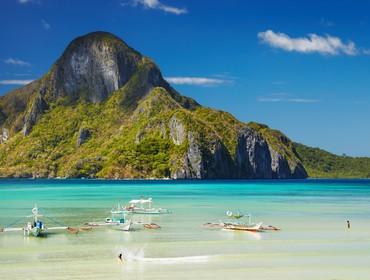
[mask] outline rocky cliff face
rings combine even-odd
[[[175,173],[171,176],[175,179],[200,179],[204,178],[204,159],[202,150],[199,144],[195,140],[192,132],[189,132],[188,137],[188,148],[184,156],[183,162],[181,167],[175,171]]]
[[[0,176],[13,177],[67,177],[144,178],[205,179],[228,178],[257,179],[284,178],[305,178],[307,175],[289,139],[280,133],[263,126],[244,124],[225,112],[204,108],[190,98],[180,95],[164,80],[158,67],[150,60],[128,46],[114,35],[103,32],[94,32],[78,38],[71,42],[62,55],[45,76],[27,86],[16,90],[0,98]]]
[[[271,161],[271,155],[269,151],[269,147],[265,140],[255,131],[249,128],[246,128],[241,131],[238,136],[238,140],[236,156],[236,162],[238,177],[243,178],[272,178]]]
[[[48,106],[43,97],[43,95],[41,91],[40,93],[36,95],[35,99],[31,102],[30,110],[26,113],[24,118],[23,133],[26,137],[29,134],[32,128],[36,123],[41,116],[48,107]]]
[[[228,150],[220,140],[212,140],[204,145],[196,141],[190,132],[188,136],[189,145],[184,157],[183,164],[171,176],[176,179],[236,179],[278,179],[305,178],[307,175],[301,162],[295,162],[290,166],[289,160],[271,148],[261,134],[251,128],[247,127],[239,132],[237,139],[237,145],[234,159],[230,154]]]
[[[93,103],[101,102],[107,99],[110,94],[123,86],[135,72],[142,57],[139,53],[128,47],[123,41],[111,34],[101,32],[97,32],[76,39],[72,41],[56,64],[54,72],[55,93],[59,96],[66,96],[74,100],[82,97]]]

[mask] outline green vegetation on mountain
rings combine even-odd
[[[60,105],[48,110],[25,138],[20,132],[10,138],[0,151],[0,173],[6,176],[27,177],[31,176],[44,177],[88,177],[92,176],[105,177],[169,177],[169,154],[176,151],[173,144],[158,133],[161,123],[167,119],[179,105],[174,102],[165,106],[166,102],[170,102],[168,94],[162,88],[155,88],[140,104],[137,110],[127,112],[118,105],[114,105],[114,99],[121,99],[125,92],[121,91],[115,92],[110,99],[103,103],[93,104],[85,102],[79,102],[73,106],[66,106]],[[88,128],[92,136],[82,146],[77,146],[78,132],[81,127]],[[144,137],[139,141],[141,132]]]
[[[304,165],[309,177],[316,178],[370,178],[370,158],[366,157],[359,157],[341,156],[333,154],[318,148],[314,148],[303,145],[302,144],[294,143],[295,148]]]

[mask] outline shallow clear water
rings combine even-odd
[[[113,204],[144,196],[153,198],[156,206],[170,209],[172,214],[153,216],[135,216],[136,221],[157,223],[162,226],[161,230],[147,230],[138,225],[133,232],[122,232],[107,228],[101,228],[75,235],[62,231],[51,233],[45,238],[23,237],[22,232],[0,233],[0,272],[8,279],[223,279],[352,279],[368,279],[370,274],[370,181],[364,180],[352,181],[348,180],[334,181],[329,180],[283,181],[205,181],[201,182],[141,181],[33,180],[0,180],[0,226],[23,226],[35,202],[44,216],[43,221],[49,226],[67,225],[78,226],[86,222],[105,220]],[[267,225],[281,227],[282,231],[257,233],[233,232],[203,228],[202,224],[226,219],[225,210],[239,210],[244,213],[252,213],[254,222],[262,221]],[[128,258],[128,262],[120,263],[117,256],[122,250]],[[351,230],[346,227],[346,220],[351,220]]]

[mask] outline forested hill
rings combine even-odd
[[[309,147],[298,143],[294,143],[295,148],[307,172],[309,177],[318,178],[370,178],[370,157],[352,157],[343,155],[341,156],[333,154],[321,149]]]

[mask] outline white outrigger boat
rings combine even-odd
[[[205,227],[210,228],[217,228],[225,230],[240,231],[261,232],[261,231],[270,230],[280,230],[280,229],[273,226],[263,226],[263,222],[256,223],[252,223],[251,218],[252,220],[252,216],[251,214],[245,215],[239,212],[233,213],[232,211],[228,211],[227,210],[226,215],[231,219],[239,220],[238,221],[231,222],[226,222],[212,223],[208,223],[204,224]],[[239,221],[242,217],[247,217],[249,221],[245,222],[239,222]]]
[[[131,219],[126,219],[125,211],[124,211],[122,207],[118,204],[118,206],[117,207],[113,207],[111,211],[110,210],[111,216],[106,218],[104,222],[92,222],[86,223],[86,225],[95,227],[102,226],[113,226],[117,229],[123,231],[130,231],[131,228],[133,223]]]
[[[116,229],[123,231],[130,231],[133,223],[131,219],[126,220],[125,218],[119,217],[115,217],[114,216],[106,218],[105,223],[104,225],[111,226],[115,226]]]
[[[30,236],[30,234],[31,234],[36,237],[44,235],[46,235],[47,231],[47,230],[44,224],[41,220],[37,219],[40,217],[42,217],[43,216],[39,214],[37,205],[35,205],[35,206],[32,210],[32,215],[27,217],[33,217],[34,219],[34,221],[32,222],[28,222],[24,228],[24,235],[26,236]]]
[[[39,237],[46,236],[49,230],[65,230],[69,228],[67,226],[51,227],[47,228],[44,223],[40,220],[39,221],[39,217],[42,217],[42,215],[38,213],[40,212],[36,204],[32,209],[32,215],[26,217],[33,217],[32,221],[27,222],[27,224],[22,228],[4,228],[0,230],[2,232],[4,232],[23,231],[25,237],[26,236],[32,236]]]
[[[153,208],[153,202],[152,198],[145,199],[141,198],[142,199],[136,199],[129,201],[129,205],[125,206],[122,210],[126,213],[139,214],[168,214],[169,210],[161,208]]]
[[[260,227],[262,227],[262,223],[258,223],[253,225],[237,223],[238,224],[232,223],[228,224],[227,222],[223,227],[224,230],[244,231],[260,232],[264,230]]]
[[[244,217],[248,217],[248,222],[242,222],[224,223],[223,229],[228,230],[250,231],[256,232],[261,231],[263,231],[261,227],[263,223],[262,222],[255,224],[251,222],[252,217],[251,214],[245,215],[239,212],[233,213],[233,212],[229,210],[225,213],[229,218],[239,220]]]

